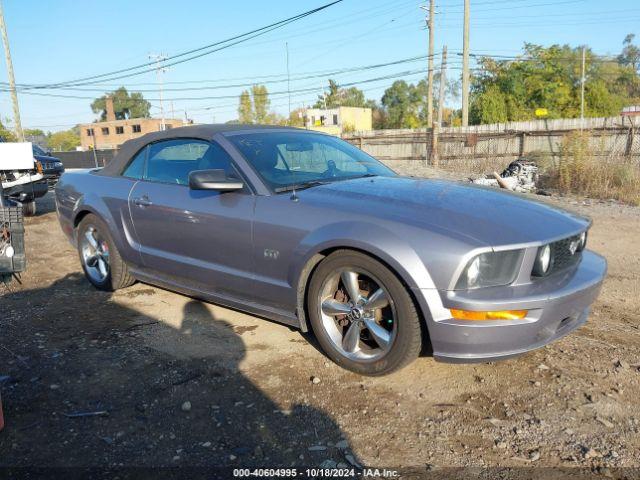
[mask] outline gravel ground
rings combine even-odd
[[[419,472],[442,467],[585,467],[587,472],[617,472],[616,467],[633,467],[626,475],[638,476],[640,464],[640,335],[640,209],[607,202],[556,198],[544,199],[594,217],[589,247],[608,257],[610,272],[587,325],[554,344],[512,360],[476,365],[446,365],[425,356],[393,376],[371,379],[352,374],[327,361],[310,338],[281,325],[142,284],[111,294],[95,291],[82,276],[76,252],[62,235],[49,196],[40,204],[41,214],[26,221],[29,266],[21,285],[12,282],[10,291],[0,288],[0,378],[6,425],[0,436],[0,466],[71,466],[94,467],[141,466],[190,466],[361,465],[417,468]],[[442,176],[442,172],[422,170],[419,175]]]

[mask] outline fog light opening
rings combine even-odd
[[[451,314],[454,319],[462,320],[481,321],[504,320],[523,320],[527,315],[529,311],[525,310],[490,311],[471,311],[455,309],[450,309]]]

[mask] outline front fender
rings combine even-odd
[[[387,264],[413,292],[422,292],[416,299],[417,306],[427,321],[427,329],[431,319],[449,318],[449,312],[444,307],[440,296],[431,275],[418,253],[410,243],[390,230],[380,226],[363,222],[337,222],[322,227],[309,233],[299,244],[295,251],[295,260],[290,267],[289,278],[290,285],[298,285],[298,313],[303,331],[307,331],[306,318],[304,311],[304,294],[306,283],[313,267],[321,258],[322,251],[338,248],[352,248],[368,253]]]
[[[379,226],[363,222],[349,222],[331,223],[313,231],[303,238],[295,250],[293,258],[295,259],[290,268],[289,279],[291,286],[296,284],[304,268],[313,256],[329,249],[340,248],[352,248],[366,252],[378,258],[390,266],[410,288],[436,288],[424,264],[410,244],[389,230]]]

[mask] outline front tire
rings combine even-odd
[[[89,214],[83,218],[78,227],[77,234],[77,246],[82,267],[86,277],[92,285],[101,290],[112,291],[127,287],[136,282],[130,274],[116,247],[105,222],[93,214]]]
[[[326,257],[315,270],[308,289],[307,306],[312,327],[318,341],[327,355],[335,362],[345,368],[360,374],[372,376],[384,375],[400,369],[410,363],[418,357],[422,344],[420,319],[412,299],[407,289],[392,271],[376,260],[362,253],[348,250],[339,250]]]
[[[23,203],[22,208],[23,216],[28,217],[33,216],[37,215],[36,214],[37,209],[35,200],[31,200],[33,201]]]

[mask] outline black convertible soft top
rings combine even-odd
[[[218,133],[232,132],[250,130],[280,130],[284,129],[300,131],[300,129],[290,127],[271,125],[231,124],[205,124],[203,125],[196,125],[174,128],[168,130],[149,133],[137,138],[124,142],[115,156],[107,165],[96,173],[100,175],[111,176],[115,176],[119,175],[134,155],[146,145],[157,141],[184,138],[192,138],[205,140],[209,141]]]

